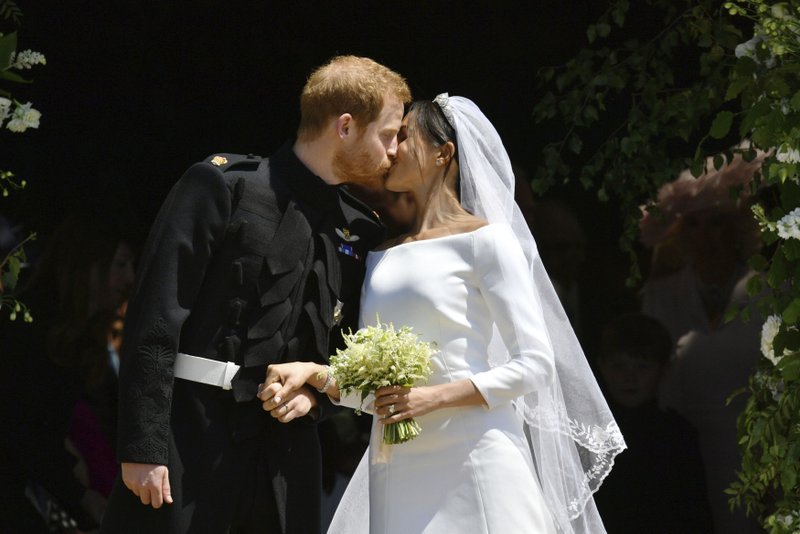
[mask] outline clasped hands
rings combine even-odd
[[[287,363],[269,365],[265,382],[259,386],[258,396],[262,403],[263,409],[282,422],[288,422],[307,413],[311,407],[316,405],[316,398],[308,386],[321,371],[326,370],[323,366],[310,362],[291,362]],[[432,387],[418,387],[410,388],[398,386],[381,387],[375,392],[374,409],[375,413],[382,417],[381,422],[387,424],[426,414],[437,408],[438,400]]]
[[[309,414],[318,404],[317,398],[306,383],[313,373],[313,364],[309,362],[293,362],[289,363],[269,365],[264,383],[259,384],[257,396],[262,402],[263,409],[269,412],[271,416],[281,422],[286,423]]]

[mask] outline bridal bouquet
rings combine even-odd
[[[378,318],[378,325],[364,327],[354,333],[344,334],[345,349],[337,349],[337,354],[330,358],[330,372],[335,378],[341,393],[346,394],[356,391],[360,391],[362,402],[371,393],[381,387],[395,385],[410,387],[419,381],[427,381],[432,371],[430,359],[435,352],[434,345],[419,340],[410,327],[403,327],[396,332],[392,324],[381,324]],[[399,422],[384,425],[383,442],[387,444],[396,444],[405,442],[419,435],[421,429],[413,417]]]

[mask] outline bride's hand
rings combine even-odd
[[[316,419],[316,412],[314,411],[318,403],[317,399],[308,386],[301,386],[299,389],[289,392],[283,400],[282,404],[277,405],[274,409],[270,410],[270,415],[274,418],[283,423],[287,423],[304,416],[309,415]]]
[[[291,363],[275,364],[269,365],[264,383],[258,386],[258,397],[263,403],[263,410],[271,411],[284,402],[290,393],[304,386],[309,379],[325,368],[312,362],[289,362]]]
[[[375,412],[382,417],[381,423],[395,423],[407,419],[424,415],[438,408],[438,401],[434,386],[412,387],[389,386],[378,389],[375,393]]]

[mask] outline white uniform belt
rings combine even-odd
[[[194,356],[182,353],[178,353],[175,360],[174,371],[174,377],[219,387],[225,390],[231,390],[231,381],[234,376],[240,367],[232,362],[226,362]]]

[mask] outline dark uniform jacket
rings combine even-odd
[[[341,338],[341,327],[355,327],[366,253],[383,239],[383,229],[373,212],[341,188],[328,185],[302,165],[287,144],[269,159],[223,154],[192,166],[176,184],[158,214],[140,262],[137,289],[127,312],[120,376],[120,418],[118,456],[121,461],[168,465],[175,504],[154,511],[131,499],[139,511],[154,516],[130,529],[155,528],[160,532],[223,532],[257,458],[264,458],[283,532],[313,533],[319,530],[320,471],[319,444],[315,426],[305,418],[285,425],[263,411],[255,395],[269,363],[299,360],[325,362]],[[224,361],[232,361],[242,367],[232,381],[233,391],[173,378],[174,361],[177,352]],[[112,501],[111,515],[118,513]],[[323,411],[327,398],[320,398]]]

